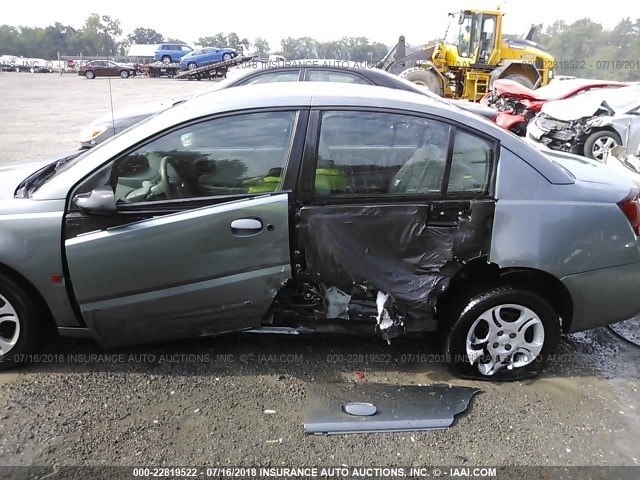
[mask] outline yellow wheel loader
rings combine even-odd
[[[524,38],[502,39],[502,21],[504,13],[500,11],[476,10],[465,10],[457,14],[449,14],[451,19],[457,16],[458,32],[452,39],[449,35],[450,26],[445,34],[445,40],[434,45],[424,46],[421,50],[407,55],[405,39],[402,35],[397,44],[376,66],[418,84],[424,86],[440,96],[478,101],[489,91],[494,80],[507,78],[516,81],[530,88],[536,88],[545,85],[553,78],[555,59],[543,47],[531,40],[536,30],[533,26]]]

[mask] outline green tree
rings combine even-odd
[[[253,43],[254,48],[257,55],[261,58],[265,58],[269,55],[270,49],[269,44],[267,40],[261,37],[256,37]]]
[[[122,34],[119,20],[114,20],[109,16],[105,15],[101,16],[93,12],[86,20],[83,28],[81,34],[83,48],[87,50],[83,53],[90,55],[115,55],[118,51],[118,46],[117,37]]]
[[[226,42],[226,36],[222,33],[218,33],[212,36],[202,37],[197,40],[197,44],[203,47],[220,47],[225,46]]]
[[[0,26],[0,51],[3,54],[22,55],[19,51],[21,47],[21,41],[20,32],[18,28],[4,24]]]
[[[159,33],[155,30],[150,28],[138,27],[130,34],[127,37],[131,44],[155,44],[159,43],[163,41],[163,35]]]
[[[315,40],[309,37],[304,37],[296,38],[288,37],[281,41],[281,50],[279,53],[289,60],[302,59],[311,59],[318,58],[319,43]]]
[[[234,31],[226,35],[222,32],[220,32],[212,36],[202,37],[198,39],[197,43],[204,47],[224,47],[233,48],[237,50],[248,49],[251,44],[247,38],[240,39],[240,38]]]

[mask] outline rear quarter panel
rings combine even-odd
[[[528,164],[507,149],[503,149],[498,168],[496,188],[497,200],[493,230],[490,260],[503,268],[522,267],[538,269],[549,273],[560,279],[568,275],[640,262],[640,253],[636,237],[626,217],[616,203],[629,193],[630,188],[578,181],[570,185],[555,185],[550,183]]]

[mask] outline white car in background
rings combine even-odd
[[[637,153],[640,145],[640,84],[617,89],[601,89],[585,93],[569,99],[549,102],[542,106],[542,110],[527,127],[527,137],[529,141],[542,144],[553,150],[558,150],[585,156],[602,162],[608,152],[620,144],[630,153]]]

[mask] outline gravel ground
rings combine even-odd
[[[640,350],[605,328],[563,337],[557,356],[544,375],[532,381],[507,383],[470,382],[454,378],[437,360],[438,347],[422,341],[396,340],[389,346],[379,339],[315,338],[288,336],[231,336],[112,350],[102,349],[89,340],[58,340],[49,347],[42,362],[0,375],[0,465],[351,465],[637,465],[640,461],[640,367]],[[478,386],[482,391],[449,430],[434,432],[305,437],[302,429],[307,385],[313,382],[355,381],[406,384],[446,383]],[[80,129],[96,116],[109,111],[109,81],[101,79],[91,81],[73,76],[0,73],[0,163],[20,162],[46,154],[73,149]],[[138,78],[110,81],[115,109],[204,90],[212,83]],[[363,371],[364,379],[356,380],[354,371]]]

